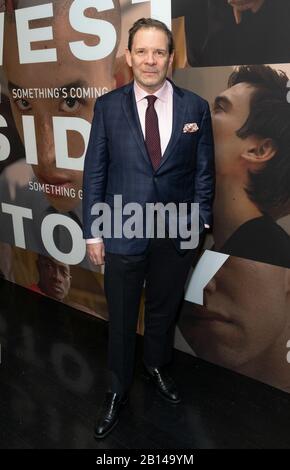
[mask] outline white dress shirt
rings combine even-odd
[[[170,140],[172,132],[173,122],[173,88],[170,82],[167,80],[158,91],[153,94],[157,99],[154,106],[158,117],[160,139],[161,145],[161,152],[163,156]],[[138,113],[144,138],[145,140],[145,118],[148,102],[146,98],[149,93],[145,91],[134,81],[134,90]]]

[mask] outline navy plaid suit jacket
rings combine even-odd
[[[179,88],[172,83],[174,91],[173,98],[173,127],[171,139],[163,156],[161,164],[157,170],[153,169],[146,147],[140,123],[135,99],[133,83],[113,91],[97,99],[95,106],[90,138],[85,160],[83,187],[83,235],[85,239],[97,236],[92,230],[93,223],[96,218],[92,213],[92,207],[97,203],[105,202],[112,207],[115,195],[122,195],[123,205],[132,202],[137,202],[144,207],[146,203],[192,202],[199,203],[200,213],[200,227],[212,223],[212,204],[214,192],[214,159],[211,121],[208,103],[195,93]],[[104,237],[105,251],[127,255],[142,254],[149,243],[149,238],[136,238],[128,239],[123,236],[117,237]],[[184,133],[183,128],[186,123],[196,123],[200,129],[194,133]],[[180,249],[180,239],[174,240],[177,248]],[[123,215],[123,224],[129,215]],[[115,206],[113,212],[119,209]]]

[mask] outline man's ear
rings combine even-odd
[[[126,61],[129,67],[132,67],[132,62],[131,53],[128,48],[126,48],[125,53],[125,55]]]
[[[287,294],[289,295],[290,293],[290,269],[285,268],[285,289]]]
[[[246,139],[247,144],[247,148],[243,152],[241,155],[242,158],[246,160],[250,163],[257,163],[255,164],[264,163],[267,161],[272,159],[275,155],[277,151],[277,147],[273,140],[269,138],[250,137]]]
[[[175,52],[174,50],[170,56],[169,63],[169,65],[171,68],[174,62],[175,56]]]

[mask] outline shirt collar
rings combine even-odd
[[[167,102],[168,100],[169,95],[173,93],[173,88],[171,84],[168,80],[166,80],[162,87],[156,92],[152,94],[155,96],[159,99],[164,102]],[[147,95],[148,97],[148,93],[139,86],[135,80],[134,82],[134,91],[137,103],[144,99]]]

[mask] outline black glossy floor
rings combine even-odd
[[[173,372],[183,397],[183,403],[176,407],[163,401],[139,375],[141,360],[141,339],[138,339],[136,374],[129,405],[123,411],[119,425],[106,439],[98,442],[93,439],[93,429],[96,411],[103,396],[104,386],[107,324],[59,304],[0,280],[1,305],[0,310],[0,332],[1,354],[0,379],[0,448],[132,449],[275,448],[290,448],[290,396],[274,389],[178,352],[176,354]]]

